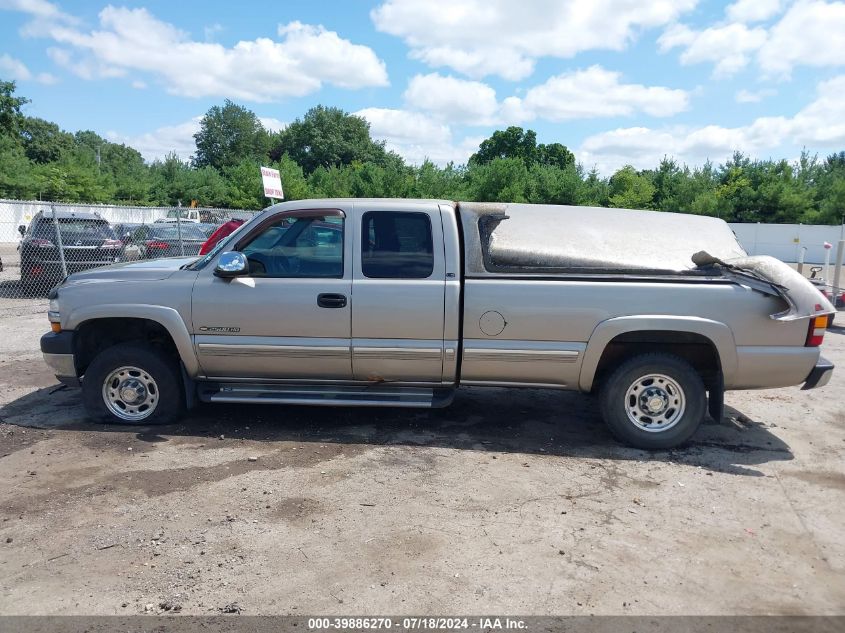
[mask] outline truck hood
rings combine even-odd
[[[160,259],[121,263],[87,270],[70,275],[67,279],[66,284],[71,285],[79,283],[85,283],[103,281],[154,281],[168,278],[185,265],[195,261],[197,257],[174,257]]]
[[[704,251],[694,254],[692,260],[699,267],[717,266],[725,276],[731,277],[737,282],[782,298],[789,306],[787,310],[771,315],[772,320],[788,321],[820,315],[834,313],[836,310],[832,303],[805,277],[783,262],[771,256],[749,256],[721,260]]]

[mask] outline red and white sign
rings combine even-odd
[[[284,197],[280,175],[279,171],[275,169],[265,167],[261,167],[261,172],[265,198],[266,197],[273,199],[284,199]]]

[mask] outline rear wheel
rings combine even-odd
[[[95,357],[86,371],[82,383],[83,399],[88,414],[96,420],[122,424],[165,424],[175,422],[184,410],[184,402],[181,377],[177,363],[162,352],[135,344],[119,344],[105,350]]]
[[[600,400],[602,416],[611,431],[617,439],[638,448],[649,449],[663,449],[675,447],[685,442],[696,432],[706,413],[706,389],[700,376],[692,366],[680,358],[665,354],[644,354],[626,361],[607,379],[601,391]]]

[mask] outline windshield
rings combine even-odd
[[[150,237],[165,240],[178,240],[180,234],[179,227],[175,226],[170,226],[160,227],[156,226],[151,229]],[[193,225],[181,225],[181,238],[187,240],[206,240],[206,236],[200,229]]]
[[[191,264],[187,268],[191,270],[199,270],[206,266],[213,258],[227,246],[234,243],[237,240],[244,230],[252,222],[245,222],[228,236],[216,244],[208,253]]]

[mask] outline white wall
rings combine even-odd
[[[806,246],[805,263],[823,263],[825,258],[823,242],[832,243],[831,261],[835,258],[837,242],[843,237],[843,226],[784,224],[753,224],[729,223],[741,243],[749,255],[770,255],[787,262],[797,262],[802,248]]]

